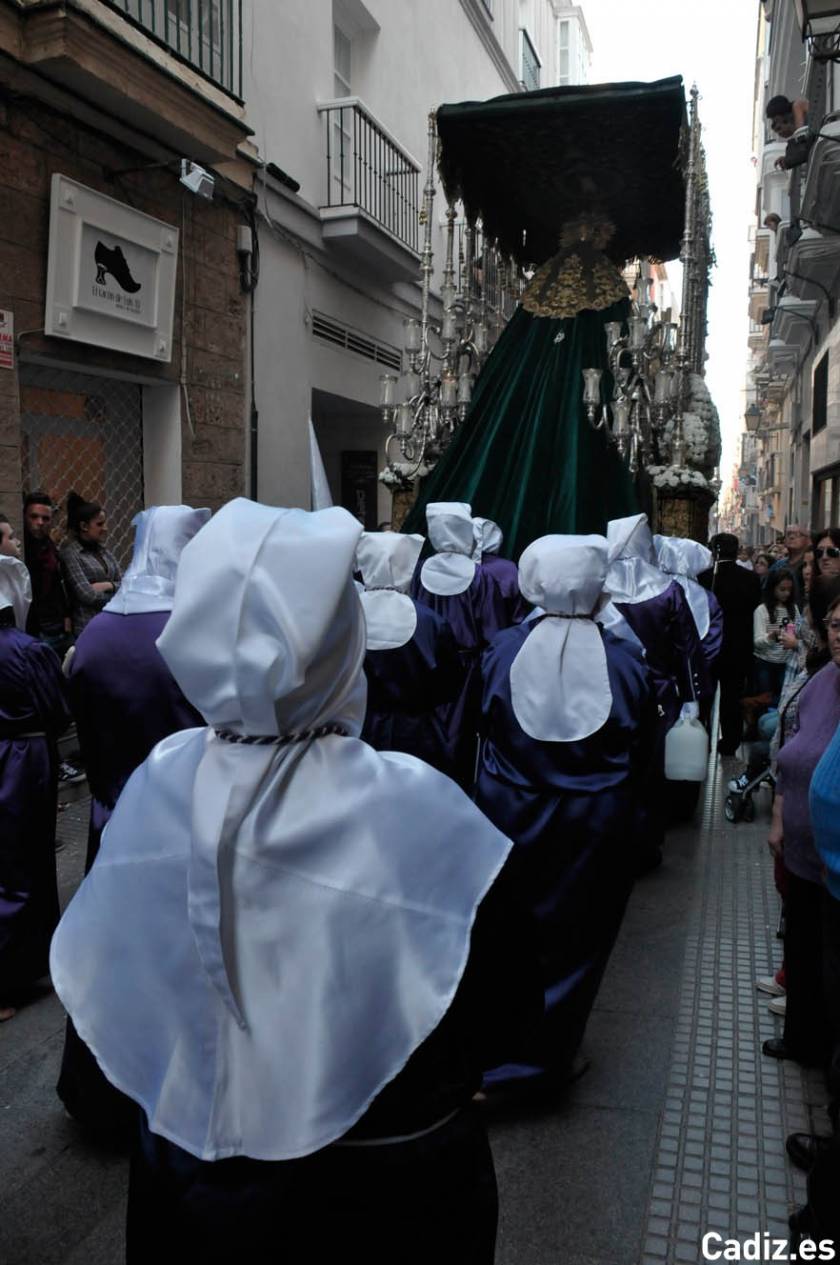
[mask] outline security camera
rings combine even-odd
[[[212,202],[216,179],[200,166],[187,159],[181,159],[180,170],[180,180],[183,185],[196,195]]]

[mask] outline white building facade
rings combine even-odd
[[[750,231],[754,242],[749,281],[750,326],[747,371],[747,425],[756,441],[745,448],[751,459],[741,463],[742,511],[733,522],[753,544],[770,544],[789,522],[802,522],[816,529],[840,522],[840,184],[834,174],[840,172],[840,68],[803,40],[793,0],[766,0],[759,8],[757,46],[754,139],[757,179],[756,220]],[[767,102],[776,95],[808,99],[809,150],[806,161],[782,170],[776,163],[785,159],[787,142],[774,135],[765,116]]]
[[[355,511],[368,527],[390,517],[390,494],[376,480],[385,462],[385,431],[379,411],[380,374],[400,371],[404,320],[419,316],[420,211],[427,164],[429,111],[442,104],[584,80],[591,49],[581,6],[554,0],[328,0],[253,0],[245,19],[243,70],[246,115],[262,165],[257,171],[259,278],[254,291],[251,360],[254,401],[250,430],[251,494],[268,503],[309,506],[311,494],[309,420],[311,416],[334,501]],[[439,190],[433,213],[436,261],[441,257],[445,205]]]

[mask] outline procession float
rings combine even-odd
[[[720,438],[717,414],[704,379],[707,298],[713,261],[710,209],[696,87],[687,99],[679,77],[654,82],[550,89],[440,107],[429,116],[429,168],[423,198],[422,301],[420,320],[406,322],[403,373],[381,377],[383,419],[389,428],[388,461],[380,477],[393,493],[393,526],[422,531],[428,501],[464,501],[505,529],[504,553],[515,559],[528,542],[546,533],[604,532],[608,520],[644,510],[662,533],[706,539],[709,511],[716,497]],[[657,279],[677,257],[681,262],[681,303],[665,310],[654,301]],[[439,177],[445,199],[445,256],[438,272],[433,257],[434,204]]]

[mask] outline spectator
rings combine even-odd
[[[8,517],[0,512],[0,556],[7,556],[20,559],[20,542]]]
[[[823,962],[823,991],[831,1042],[831,1053],[827,1082],[830,1095],[829,1114],[834,1131],[833,1139],[800,1132],[790,1135],[786,1144],[791,1160],[810,1174],[808,1183],[810,1224],[819,1223],[821,1235],[829,1232],[832,1238],[840,1237],[840,1222],[836,1195],[840,1164],[840,1136],[837,1131],[840,1111],[840,729],[839,725],[812,776],[809,801],[815,846],[825,868],[825,887],[821,894]],[[840,669],[840,593],[836,593],[825,621],[829,652],[835,667]],[[827,1197],[822,1208],[820,1197],[822,1191]]]
[[[801,98],[791,101],[785,96],[777,95],[768,102],[766,109],[766,116],[775,135],[788,142],[784,156],[776,161],[775,166],[782,170],[788,170],[807,162],[808,155],[816,137],[808,128],[807,123],[809,104],[806,99]]]
[[[771,706],[777,706],[788,670],[798,667],[799,632],[802,617],[793,597],[793,575],[787,570],[771,569],[762,586],[762,601],[755,609],[753,622],[755,667],[755,682],[757,693],[771,695]]]
[[[767,104],[765,114],[770,123],[771,130],[782,139],[789,139],[800,128],[806,125],[809,109],[809,104],[806,98],[799,98],[793,101],[782,95],[776,95]]]
[[[766,552],[761,552],[755,556],[753,564],[753,570],[756,576],[762,581],[774,563],[774,559]]]
[[[59,554],[50,534],[53,512],[53,504],[50,495],[42,490],[29,493],[24,499],[24,559],[30,574],[32,586],[32,603],[27,624],[27,632],[49,645],[62,660],[71,642],[71,624],[69,607],[63,583]]]
[[[738,564],[744,568],[749,570],[753,570],[753,552],[752,547],[745,545],[741,545],[738,551]]]
[[[715,562],[713,568],[702,573],[698,578],[699,582],[714,593],[723,611],[723,642],[717,665],[721,692],[720,707],[721,736],[717,749],[722,755],[733,756],[740,743],[742,730],[741,700],[745,695],[753,658],[753,615],[761,597],[760,582],[755,575],[737,566],[738,537],[729,533],[721,533],[712,538],[710,545]]]
[[[78,636],[93,616],[107,604],[119,586],[121,575],[119,564],[103,543],[107,530],[104,510],[99,503],[86,501],[72,490],[68,495],[67,508],[68,535],[61,546],[60,556],[70,602],[73,633]]]
[[[772,561],[771,570],[789,569],[792,573],[794,584],[794,600],[800,609],[804,608],[805,594],[801,584],[800,567],[806,554],[812,547],[811,533],[799,524],[791,524],[786,528],[783,540],[784,547],[787,552],[786,558],[777,558]]]
[[[786,918],[785,951],[787,1002],[783,1037],[765,1041],[763,1051],[771,1057],[824,1066],[832,1049],[831,1033],[822,991],[823,973],[823,952],[821,936],[822,864],[812,833],[808,798],[812,776],[840,723],[840,655],[836,630],[838,602],[836,598],[828,603],[828,638],[831,661],[813,676],[799,694],[796,729],[779,750],[777,789],[768,843],[774,855],[782,857],[786,881]]]
[[[815,533],[816,541],[814,552],[818,573],[823,576],[833,577],[840,575],[840,529],[831,527]]]

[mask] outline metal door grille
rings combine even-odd
[[[142,388],[131,383],[59,369],[23,364],[20,371],[23,491],[44,490],[60,508],[56,515],[57,541],[66,533],[66,495],[73,489],[86,499],[100,502],[106,511],[108,530],[107,545],[124,569],[131,557],[133,537],[132,518],[143,506]]]

